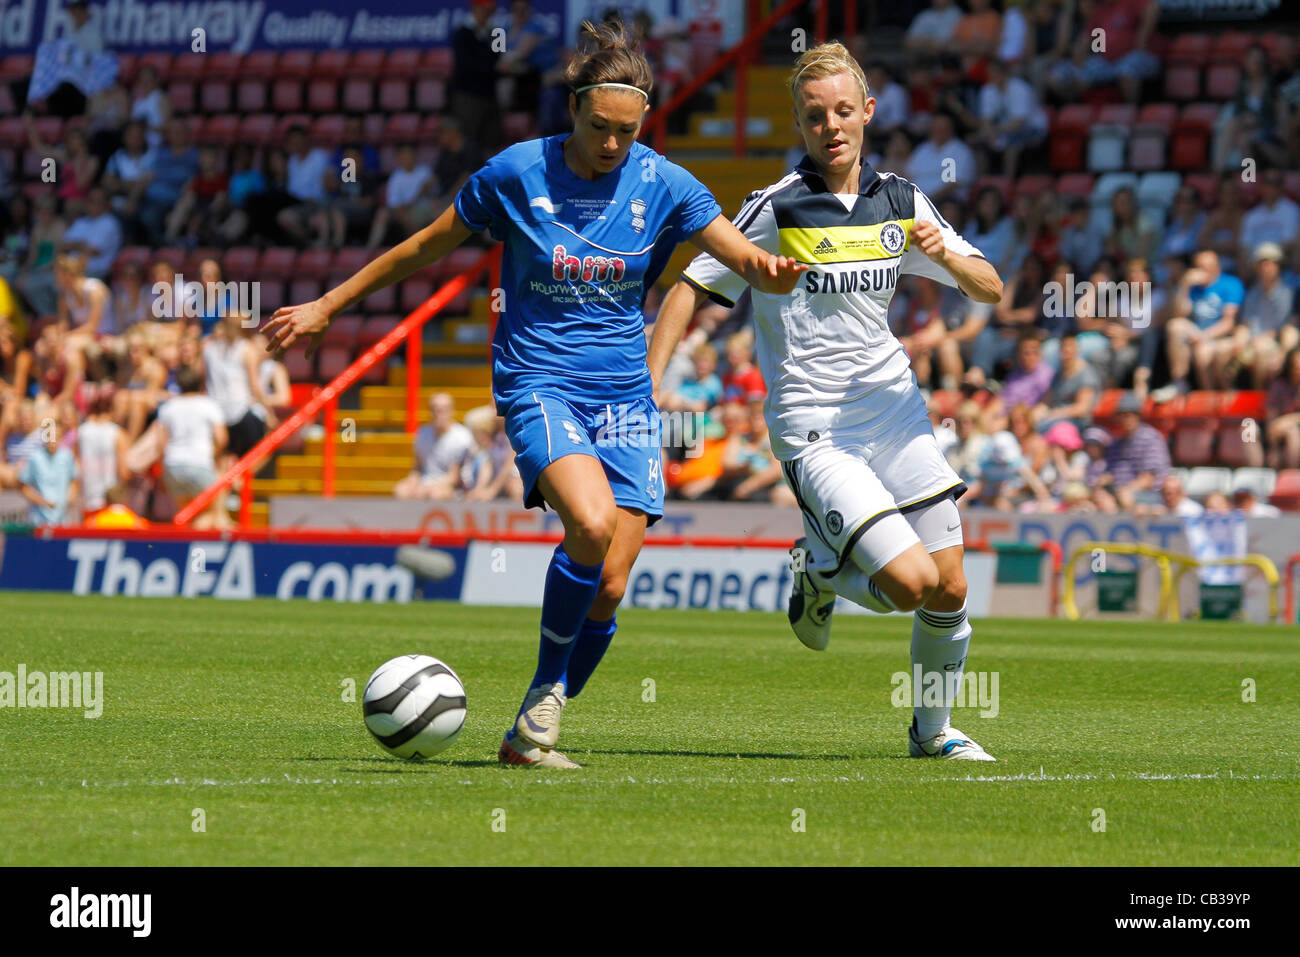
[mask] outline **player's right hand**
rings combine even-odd
[[[769,255],[760,272],[760,281],[757,287],[761,292],[784,295],[792,292],[798,282],[799,275],[810,267],[790,257]]]
[[[320,298],[309,303],[280,307],[259,331],[268,338],[266,351],[273,354],[276,359],[281,359],[287,349],[301,337],[310,336],[305,356],[309,359],[315,354],[332,319],[331,313]]]

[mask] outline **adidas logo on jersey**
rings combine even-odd
[[[832,254],[838,251],[838,247],[831,242],[829,236],[825,236],[822,240],[812,251],[816,254]]]

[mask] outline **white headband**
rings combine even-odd
[[[584,92],[596,88],[612,87],[636,92],[644,97],[648,100],[648,94],[643,90],[638,87],[621,83],[609,82],[588,85],[575,90],[575,95],[580,95]]]

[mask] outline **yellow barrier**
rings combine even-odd
[[[1202,561],[1191,556],[1139,543],[1105,542],[1087,542],[1076,548],[1062,566],[1062,603],[1066,619],[1077,620],[1080,616],[1075,600],[1074,564],[1081,555],[1100,551],[1119,554],[1135,554],[1154,559],[1160,574],[1160,591],[1156,616],[1175,622],[1181,619],[1179,604],[1179,587],[1183,575],[1192,568],[1238,565],[1250,565],[1259,568],[1269,586],[1269,603],[1270,621],[1278,618],[1278,593],[1280,577],[1274,562],[1266,556],[1257,554]],[[1175,575],[1171,569],[1171,563],[1177,563],[1179,567]]]

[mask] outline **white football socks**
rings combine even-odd
[[[953,703],[961,684],[972,629],[964,606],[956,612],[942,612],[920,608],[915,611],[911,647],[912,675],[916,675],[919,666],[921,680],[918,684],[923,688],[937,681],[942,689],[942,704],[938,706],[923,706],[917,701],[913,702],[918,738],[924,741],[948,727]]]

